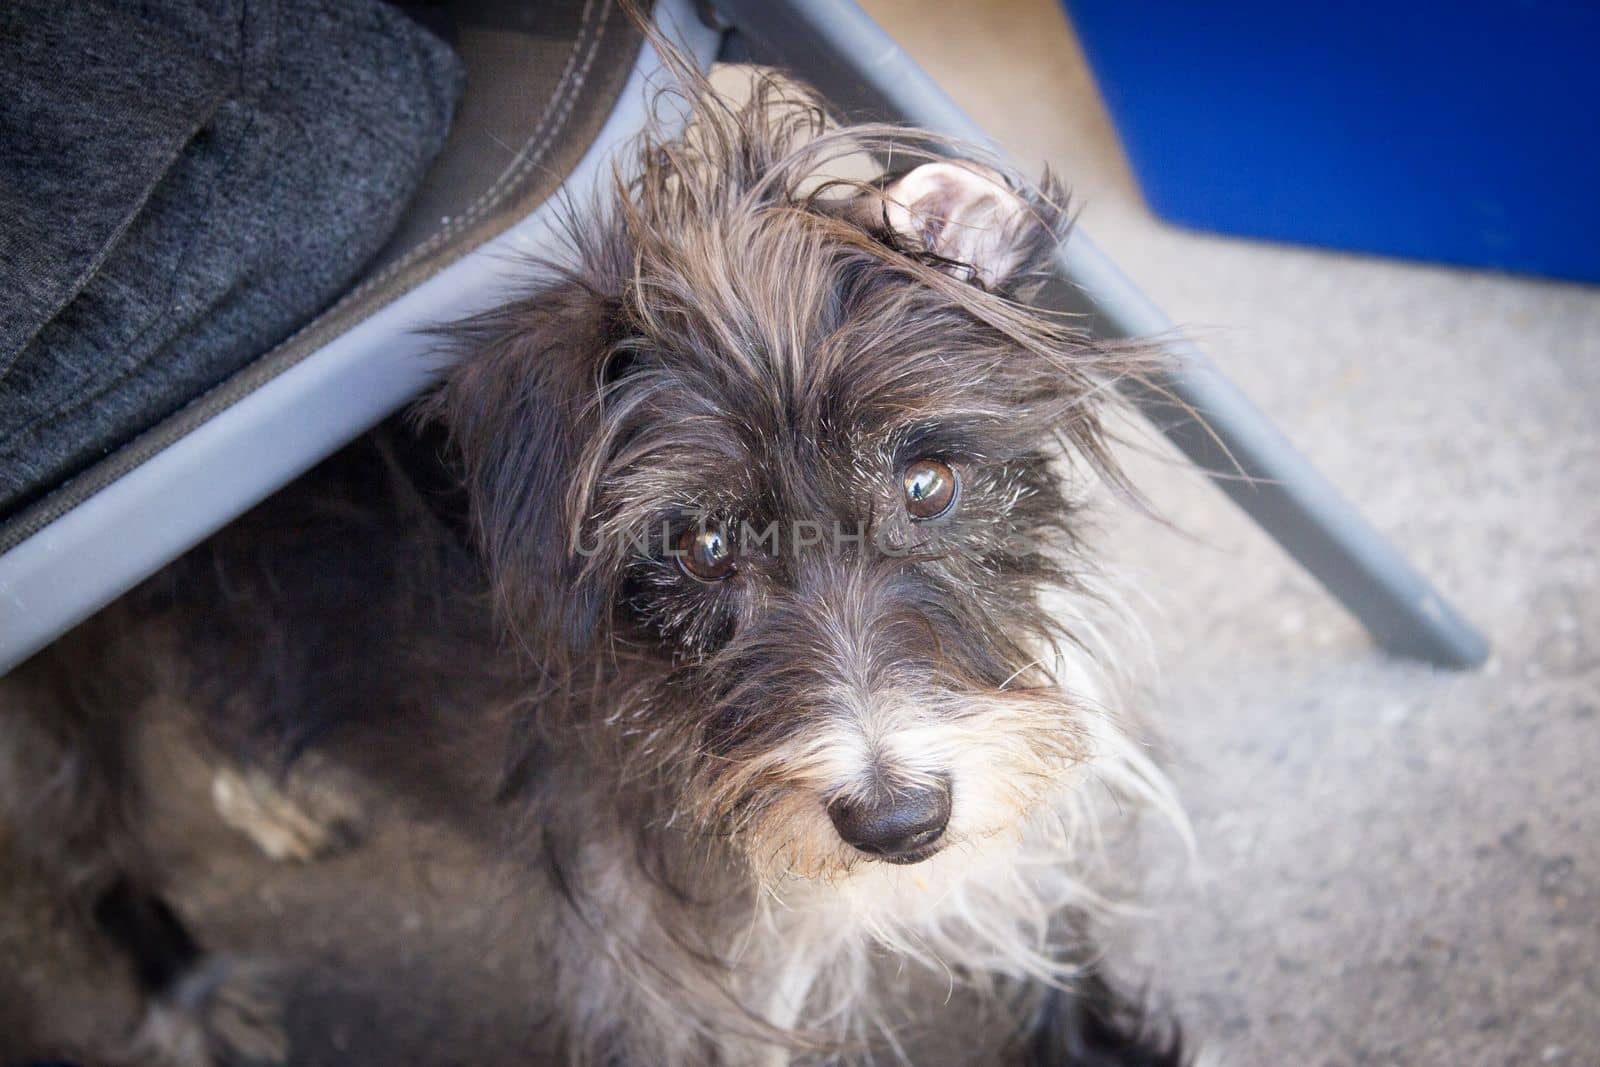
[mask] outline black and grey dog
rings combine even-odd
[[[409,419],[371,435],[268,502],[6,682],[0,701],[0,849],[51,874],[132,958],[157,1010],[203,1012],[227,979],[186,933],[139,844],[138,789],[125,749],[140,699],[133,673],[185,698],[230,757],[217,800],[275,852],[315,851],[324,826],[272,792],[299,755],[450,742],[496,753],[496,797],[543,918],[534,935],[553,971],[537,1009],[550,1017],[547,1061],[597,1066],[929,1062],[1169,1066],[1183,1061],[1169,1027],[1147,1027],[1100,975],[1086,931],[1102,902],[1083,875],[1098,793],[1180,814],[1132,728],[1103,627],[1113,605],[1083,544],[1085,494],[1117,473],[1100,419],[1110,383],[1145,368],[1148,355],[1100,343],[1024,301],[1065,231],[1061,194],[902,130],[833,126],[803,89],[766,79],[742,102],[694,88],[687,134],[647,137],[606,198],[572,215],[570,261],[545,268],[525,296],[448,329],[449,370]],[[896,159],[897,170],[862,182],[819,178],[862,153]]]

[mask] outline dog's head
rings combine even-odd
[[[651,783],[668,802],[656,817],[735,840],[761,875],[842,878],[860,869],[912,863],[1013,829],[1095,749],[1097,697],[1053,677],[1054,651],[1075,642],[1039,600],[1048,587],[1082,591],[1087,565],[1077,554],[1076,477],[1110,470],[1098,414],[1109,380],[1136,365],[1018,299],[1039,277],[1064,232],[1059,198],[988,166],[922,154],[898,174],[860,183],[817,182],[830,159],[904,134],[826,128],[819,111],[789,88],[766,83],[746,105],[702,100],[685,139],[649,141],[613,199],[574,221],[575,263],[553,271],[535,293],[464,323],[454,333],[462,357],[435,401],[463,455],[478,531],[507,620],[566,698],[544,702],[540,729],[600,745],[626,781]]]

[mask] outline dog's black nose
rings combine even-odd
[[[841,797],[830,803],[827,810],[841,838],[857,849],[890,862],[907,864],[919,862],[932,854],[933,847],[945,831],[951,812],[951,791],[947,780],[930,786],[898,786],[879,790],[864,797]]]

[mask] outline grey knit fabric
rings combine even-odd
[[[448,47],[379,0],[7,0],[0,4],[0,360],[0,515],[40,495],[270,348],[339,294],[387,239],[446,135],[463,73]]]

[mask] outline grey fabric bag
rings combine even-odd
[[[0,374],[0,515],[16,510],[165,416],[280,341],[335,298],[384,244],[444,140],[462,83],[461,67],[447,46],[379,0],[8,0],[0,6]]]

